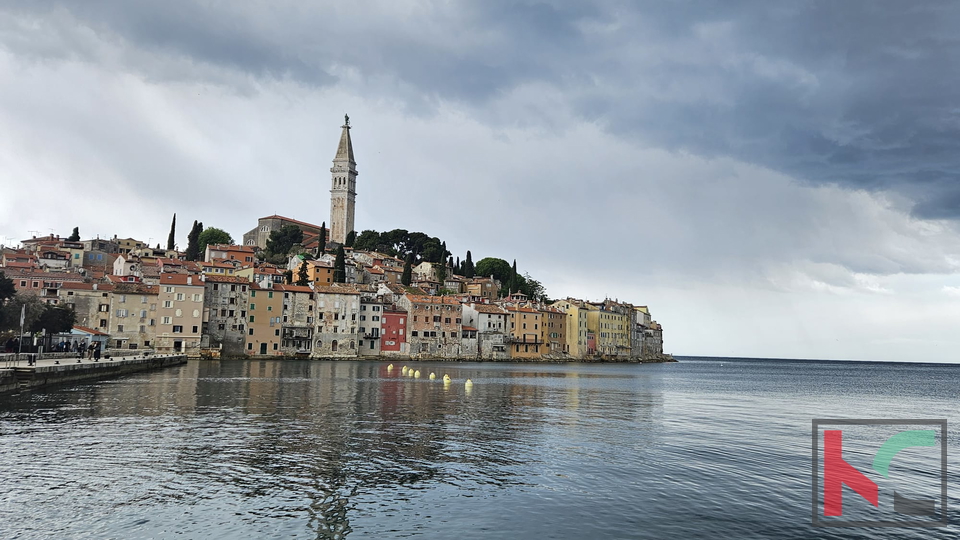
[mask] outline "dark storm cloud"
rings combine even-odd
[[[308,8],[299,3],[134,2],[115,0],[72,2],[49,0],[17,3],[13,14],[44,19],[55,13],[69,13],[71,21],[139,48],[262,77],[290,78],[309,85],[335,85],[337,67],[356,70],[364,80],[362,92],[396,99],[398,85],[411,87],[412,109],[423,111],[446,99],[473,107],[491,123],[529,120],[489,112],[488,104],[530,83],[555,89],[573,115],[602,124],[608,131],[654,146],[710,157],[727,156],[768,167],[813,184],[834,183],[845,187],[895,191],[915,202],[913,213],[922,218],[960,218],[960,54],[960,5],[952,2],[853,1],[799,2],[540,2],[388,3],[320,4]],[[149,64],[133,68],[150,72]]]

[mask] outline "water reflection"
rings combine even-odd
[[[557,455],[572,451],[579,457],[615,462],[631,457],[613,454],[616,448],[634,452],[655,442],[662,417],[663,399],[658,376],[632,369],[613,367],[417,363],[423,373],[437,372],[438,380],[403,378],[398,367],[389,373],[385,363],[288,361],[206,361],[120,379],[26,394],[0,404],[0,440],[12,453],[0,459],[0,470],[44,469],[51,481],[37,483],[1,473],[6,486],[12,480],[24,488],[26,498],[37,497],[53,483],[70,492],[63,479],[76,474],[100,475],[106,484],[100,494],[85,494],[92,506],[108,500],[126,513],[149,510],[157,526],[178,531],[192,523],[181,521],[176,508],[206,509],[211,519],[236,520],[235,529],[221,528],[223,536],[238,532],[269,531],[284,536],[274,526],[289,527],[292,519],[323,539],[344,538],[356,529],[356,519],[365,523],[366,534],[423,531],[433,525],[431,512],[441,509],[447,496],[460,497],[506,489],[526,491],[542,488],[542,476],[564,477]],[[45,447],[31,460],[16,458],[24,448],[33,448],[30,432],[45,438],[44,423],[73,447],[69,457]],[[99,470],[77,466],[86,459],[99,464]],[[71,532],[84,531],[84,519],[79,518]],[[471,377],[476,385],[467,393],[463,382]],[[198,517],[196,531],[212,525]],[[439,380],[445,372],[454,380],[447,386]]]

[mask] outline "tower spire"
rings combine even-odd
[[[350,127],[349,116],[345,114],[345,121],[343,126],[341,126],[342,132],[339,144],[335,158],[335,160],[347,159],[350,162],[355,163],[354,155],[350,133],[351,125]]]

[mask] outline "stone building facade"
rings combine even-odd
[[[243,355],[245,351],[245,343],[250,284],[247,279],[233,276],[225,276],[207,275],[204,280],[203,337],[203,348],[220,349],[220,355],[226,357]]]
[[[360,294],[354,287],[338,286],[324,287],[324,286],[315,287],[317,295],[316,306],[317,313],[316,332],[311,355],[315,357],[326,358],[354,358],[358,356],[358,343],[361,337],[359,330]]]

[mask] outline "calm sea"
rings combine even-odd
[[[388,372],[386,362],[244,361],[196,362],[162,371],[0,398],[0,538],[460,538],[954,538],[960,527],[929,530],[889,529],[818,529],[811,527],[811,419],[816,418],[948,418],[951,506],[958,509],[960,366],[771,360],[683,359],[680,363],[658,365],[410,363],[422,371],[420,380],[402,376],[399,362]],[[867,503],[847,489],[844,502],[851,511]],[[861,468],[854,436],[847,458]],[[430,372],[453,377],[449,385],[427,379]],[[882,505],[891,505],[889,491],[881,484]]]

